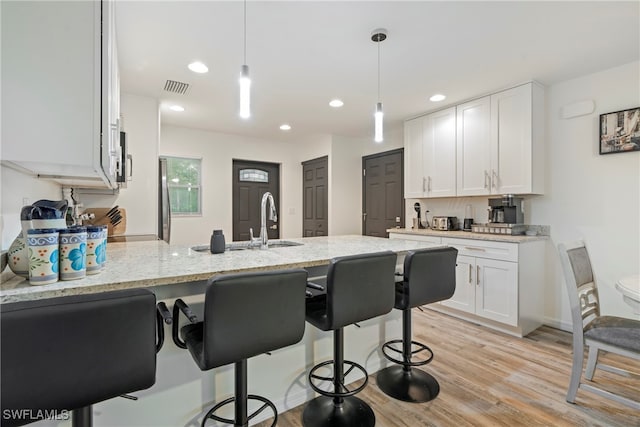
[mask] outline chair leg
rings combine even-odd
[[[247,401],[248,397],[247,378],[247,360],[245,359],[235,363],[235,426],[248,427]]]
[[[302,423],[304,427],[375,427],[375,414],[369,405],[360,399],[352,395],[347,395],[333,397],[323,395],[316,398],[307,403],[302,415]],[[334,361],[333,382],[334,394],[343,394],[346,390],[344,383],[344,332],[342,327],[334,331]],[[367,379],[365,370],[365,385]]]
[[[91,405],[73,410],[72,411],[72,427],[92,427],[93,425],[92,410],[92,406]]]
[[[393,398],[407,402],[418,403],[427,402],[434,399],[439,394],[440,388],[438,382],[434,377],[427,373],[410,365],[412,353],[411,326],[411,308],[403,310],[403,333],[402,346],[403,350],[402,359],[404,363],[400,365],[393,365],[379,371],[377,375],[377,383],[379,387],[384,393]]]
[[[585,378],[592,381],[596,366],[597,366],[597,361],[599,353],[599,348],[594,345],[589,345],[589,351],[586,369],[585,372]]]
[[[572,361],[572,368],[569,386],[567,394],[566,401],[570,403],[575,403],[576,394],[580,384],[580,378],[582,374],[584,354],[584,349],[582,345],[578,345],[574,342],[573,354]]]

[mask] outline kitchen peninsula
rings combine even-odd
[[[100,292],[119,289],[140,288],[151,288],[159,299],[202,293],[207,280],[214,275],[247,271],[261,271],[291,268],[321,268],[328,265],[330,259],[335,257],[390,250],[401,255],[408,250],[436,246],[429,243],[352,235],[290,239],[288,240],[302,245],[274,248],[266,250],[253,249],[230,251],[220,254],[194,251],[191,246],[168,245],[163,241],[109,243],[107,249],[107,266],[101,273],[78,280],[57,282],[49,285],[31,286],[27,280],[7,272],[3,274],[0,289],[0,303]]]
[[[18,301],[130,288],[146,287],[154,292],[159,300],[165,300],[170,306],[177,297],[185,298],[200,318],[202,311],[203,292],[208,278],[216,274],[304,267],[310,271],[310,276],[320,274],[333,257],[389,250],[397,253],[399,265],[408,250],[440,246],[419,241],[397,240],[353,235],[288,239],[303,245],[273,248],[267,250],[251,249],[230,251],[220,254],[198,252],[187,246],[168,245],[162,241],[109,243],[107,251],[108,263],[103,272],[85,279],[32,287],[27,280],[6,272],[2,275],[3,282],[0,286],[0,297],[3,304]],[[233,394],[233,365],[202,372],[193,364],[189,352],[178,348],[169,339],[158,355],[156,384],[147,390],[135,393],[139,400],[112,399],[94,406],[94,425],[122,425],[124,419],[128,425],[176,426],[199,424],[199,419],[213,401],[219,401]],[[332,356],[332,335],[307,326],[301,343],[250,359],[249,391],[271,399],[281,413],[313,398],[314,393],[307,383],[308,368]],[[392,310],[389,314],[345,328],[345,341],[349,343],[347,358],[365,366],[372,375],[387,363],[380,353],[381,343],[402,336],[400,311]],[[359,375],[350,375],[349,381],[357,380]]]

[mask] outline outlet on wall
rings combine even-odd
[[[31,204],[30,200],[31,199],[27,197],[23,197],[22,202],[22,206],[26,206]]]

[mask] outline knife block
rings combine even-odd
[[[116,225],[113,224],[111,219],[106,215],[112,208],[91,208],[85,209],[83,213],[89,214],[93,213],[96,217],[93,219],[84,221],[84,224],[91,225],[107,225],[108,229],[108,236],[123,235],[126,231],[126,209],[118,207],[117,211],[122,217],[120,222]]]

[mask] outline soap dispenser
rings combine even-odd
[[[210,244],[210,252],[215,254],[218,253],[223,253],[225,250],[225,238],[222,230],[213,230],[213,233],[211,237]]]

